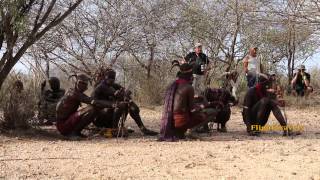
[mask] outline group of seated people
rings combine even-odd
[[[53,85],[52,79],[56,80],[56,78],[50,78],[49,82],[51,89],[43,92],[44,99],[40,104],[52,103],[50,105],[56,103],[55,114],[55,118],[50,119],[51,116],[41,117],[51,121],[56,121],[56,125],[58,130],[62,135],[70,137],[86,137],[80,132],[92,122],[97,128],[106,128],[117,129],[119,124],[120,118],[124,115],[129,114],[138,126],[143,134],[153,136],[159,133],[150,130],[145,127],[140,116],[140,110],[136,103],[131,100],[130,96],[130,92],[118,84],[115,83],[116,71],[110,70],[106,72],[104,79],[96,85],[90,97],[83,93],[86,91],[91,80],[87,75],[83,74],[75,75],[76,79],[76,84],[60,97],[53,94],[56,92],[63,92]],[[39,109],[39,115],[45,115],[50,114],[50,108],[42,108],[42,104]],[[79,109],[82,104],[86,104],[86,106]],[[49,98],[54,96],[54,97],[55,101]]]
[[[184,138],[195,132],[198,128],[207,126],[209,121],[216,122],[221,125],[220,131],[225,132],[226,128],[225,124],[229,120],[231,112],[229,104],[236,104],[237,102],[235,98],[231,95],[229,91],[222,89],[212,89],[208,88],[203,92],[201,96],[195,96],[192,84],[192,66],[186,63],[180,65],[180,70],[177,74],[177,78],[168,88],[166,92],[164,108],[161,122],[160,141],[174,141],[178,139]],[[252,128],[258,126],[265,126],[271,113],[272,112],[280,124],[283,130],[283,135],[291,135],[291,130],[287,126],[286,120],[281,111],[280,107],[284,105],[284,101],[279,98],[276,87],[274,87],[274,76],[265,75],[261,75],[253,87],[249,88],[245,96],[243,104],[243,112],[242,112],[244,124],[246,125],[248,134],[254,136],[260,135],[261,131],[257,128]]]
[[[156,136],[159,133],[147,129],[143,124],[139,108],[135,102],[130,97],[131,92],[115,82],[116,74],[115,70],[109,69],[95,85],[91,97],[84,94],[91,80],[87,75],[83,74],[75,75],[76,79],[75,85],[66,92],[60,88],[60,84],[59,79],[53,77],[49,79],[50,90],[43,90],[43,96],[42,101],[39,105],[39,116],[51,122],[56,121],[56,125],[58,130],[62,135],[70,137],[85,137],[81,131],[91,123],[99,128],[108,128],[116,130],[119,128],[119,122],[123,116],[130,115],[144,135]],[[227,132],[226,123],[230,119],[231,113],[230,106],[237,104],[237,100],[228,90],[224,89],[207,88],[197,96],[192,85],[193,81],[193,66],[187,63],[179,65],[176,81],[172,82],[166,91],[164,102],[164,108],[161,121],[160,137],[159,141],[173,141],[191,136],[195,132],[209,132],[209,125],[211,121],[217,123],[217,130],[221,132]],[[274,75],[260,75],[258,81],[253,87],[249,88],[245,96],[243,104],[243,120],[249,135],[260,135],[259,130],[251,128],[256,125],[265,126],[268,120],[271,111],[282,126],[285,136],[291,130],[287,128],[287,123],[279,107],[284,105],[277,95],[277,87],[274,87]],[[50,107],[56,106],[55,112],[46,112]],[[86,104],[85,107],[79,108],[82,104]]]

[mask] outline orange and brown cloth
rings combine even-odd
[[[106,128],[102,130],[101,130],[100,134],[105,137],[107,138],[118,137],[128,137],[128,130],[126,128],[122,128],[122,131],[120,128],[120,132],[118,128]]]

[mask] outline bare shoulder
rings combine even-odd
[[[243,62],[248,62],[249,56],[247,55],[243,58]]]
[[[185,84],[180,84],[179,87],[181,89],[186,90],[190,91],[188,90],[193,90],[193,86],[191,84],[187,83]]]

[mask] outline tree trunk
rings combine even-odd
[[[10,57],[8,57],[6,62],[3,66],[0,72],[0,90],[5,80],[13,67],[16,63],[14,62],[14,58]]]
[[[155,50],[154,45],[151,45],[150,48],[150,56],[147,67],[147,79],[150,79],[151,75],[152,64],[153,64],[154,59],[154,55],[155,51],[154,53]]]
[[[49,60],[46,60],[46,76],[49,80],[50,74],[50,65]]]

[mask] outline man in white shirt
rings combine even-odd
[[[261,73],[262,69],[260,61],[257,58],[257,54],[258,48],[256,47],[249,49],[249,54],[243,59],[244,69],[244,70],[246,74],[248,84],[247,84],[249,88],[253,87],[257,82],[256,83],[259,73]]]

